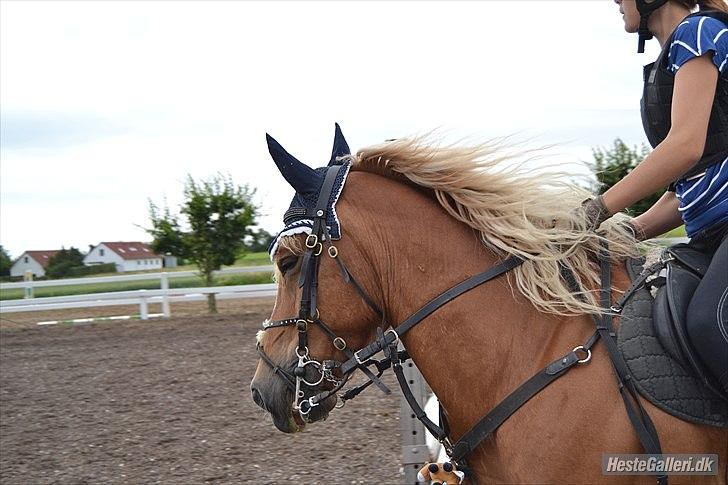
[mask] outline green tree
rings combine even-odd
[[[180,227],[179,221],[177,216],[171,213],[165,201],[165,206],[161,215],[160,210],[155,204],[150,201],[150,216],[153,228],[145,230],[154,238],[151,244],[152,249],[159,253],[169,253],[181,259],[188,257],[188,249],[184,240],[184,234]]]
[[[0,244],[0,276],[9,276],[11,267],[12,265],[12,261],[7,251]]]
[[[50,258],[46,270],[46,275],[52,278],[62,278],[73,274],[75,269],[84,267],[83,259],[83,255],[76,247],[71,247],[68,249],[62,249]]]
[[[236,186],[230,176],[219,174],[210,179],[198,182],[188,175],[184,188],[184,200],[180,208],[180,215],[185,217],[187,230],[183,229],[178,216],[171,213],[167,206],[162,211],[150,201],[150,217],[153,228],[145,230],[153,237],[151,246],[157,253],[169,253],[193,261],[208,287],[214,284],[213,272],[220,269],[222,265],[233,265],[237,256],[244,253],[244,239],[250,232],[249,227],[254,225],[259,209],[252,201],[255,191],[246,186]],[[215,296],[211,293],[208,297],[208,308],[211,313],[217,313]]]
[[[265,229],[260,228],[249,231],[249,236],[246,240],[246,248],[251,252],[262,252],[267,251],[275,236],[266,231]]]
[[[641,162],[650,152],[649,148],[644,144],[630,148],[619,138],[615,138],[612,148],[604,148],[600,147],[592,149],[594,161],[590,166],[596,177],[596,186],[592,188],[601,195],[623,178]],[[633,216],[641,215],[654,204],[666,190],[662,189],[627,208],[628,213]]]

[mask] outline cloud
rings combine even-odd
[[[3,110],[0,114],[0,138],[4,150],[22,149],[26,148],[50,150],[66,147],[77,144],[92,142],[103,138],[130,132],[129,127],[104,117],[97,114]]]
[[[624,34],[616,6],[610,2],[537,1],[433,2],[4,2],[0,25],[0,142],[0,238],[15,254],[28,248],[94,244],[101,240],[145,237],[134,225],[146,222],[147,200],[179,202],[186,173],[201,179],[220,171],[258,188],[265,229],[276,231],[292,194],[268,157],[263,133],[270,132],[300,160],[317,167],[328,160],[334,121],[340,122],[352,149],[392,138],[442,127],[456,137],[473,135],[481,139],[513,133],[536,137],[534,144],[565,143],[559,149],[565,162],[589,159],[589,146],[607,145],[618,135],[630,144],[642,141],[638,110],[642,61],[635,53],[635,37]]]

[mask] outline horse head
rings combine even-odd
[[[372,287],[371,282],[354,280],[352,273],[370,275],[364,263],[366,259],[350,241],[342,240],[339,200],[350,169],[349,148],[337,123],[332,154],[328,165],[313,169],[293,157],[274,139],[267,134],[269,151],[280,172],[295,191],[290,207],[284,216],[284,228],[268,248],[276,270],[277,294],[272,316],[264,323],[257,342],[260,358],[251,386],[253,401],[271,414],[275,427],[284,432],[302,431],[306,423],[325,419],[338,401],[335,393],[349,379],[339,368],[341,363],[352,357],[352,352],[371,339],[382,319],[382,312],[368,295],[365,286]],[[340,260],[339,249],[343,249],[355,263],[348,267]],[[354,288],[346,283],[356,281]]]

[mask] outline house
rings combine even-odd
[[[92,248],[84,258],[84,264],[88,266],[100,264],[111,263],[115,263],[118,272],[138,271],[145,270],[160,269],[163,267],[162,256],[155,253],[148,244],[141,242],[102,242]]]
[[[45,276],[45,270],[51,257],[55,255],[60,250],[39,250],[35,251],[26,251],[11,265],[10,275],[15,277],[24,276],[26,271],[30,271],[36,277]]]

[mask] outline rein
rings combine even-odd
[[[427,303],[396,327],[385,331],[386,321],[385,314],[348,270],[331,241],[326,224],[327,206],[341,164],[328,167],[315,209],[305,209],[305,215],[313,220],[312,230],[306,239],[301,271],[298,283],[302,293],[298,316],[264,323],[263,330],[291,326],[298,330],[297,363],[291,372],[275,364],[258,344],[257,349],[262,359],[294,393],[293,409],[305,420],[312,409],[339,392],[358,368],[368,377],[369,381],[347,391],[339,397],[342,406],[374,382],[386,395],[392,393],[379,379],[387,367],[392,369],[404,396],[413,413],[429,432],[442,444],[451,460],[460,469],[465,470],[472,483],[475,479],[468,473],[466,458],[505,421],[535,395],[578,364],[587,364],[592,358],[591,349],[599,339],[604,341],[629,418],[645,451],[651,454],[661,454],[659,438],[650,417],[642,407],[625,363],[617,348],[612,323],[612,313],[606,311],[601,317],[591,315],[597,329],[585,342],[546,366],[511,393],[453,443],[443,410],[440,406],[440,427],[428,418],[412,392],[403,371],[402,363],[410,358],[407,352],[398,350],[397,346],[403,335],[438,309],[465,293],[509,271],[523,263],[522,258],[510,257],[485,271],[477,274],[448,289]],[[317,305],[318,272],[324,241],[328,245],[327,254],[338,263],[343,281],[350,284],[381,320],[375,340],[357,351],[349,349],[345,340],[337,335],[321,320]],[[309,325],[316,325],[329,337],[334,347],[346,355],[347,361],[341,362],[332,360],[316,361],[311,357],[307,346]],[[628,294],[611,309],[611,268],[607,246],[605,242],[599,257],[601,268],[601,306],[618,313]],[[333,388],[307,398],[302,387],[315,388],[325,380],[333,384]],[[306,371],[309,366],[320,373],[317,379],[306,380]],[[570,268],[562,267],[566,281],[575,281]],[[667,476],[657,477],[658,484],[667,485]],[[382,350],[386,358],[379,360],[372,358]],[[295,215],[300,216],[303,209],[297,207]],[[371,369],[376,366],[376,375]]]

